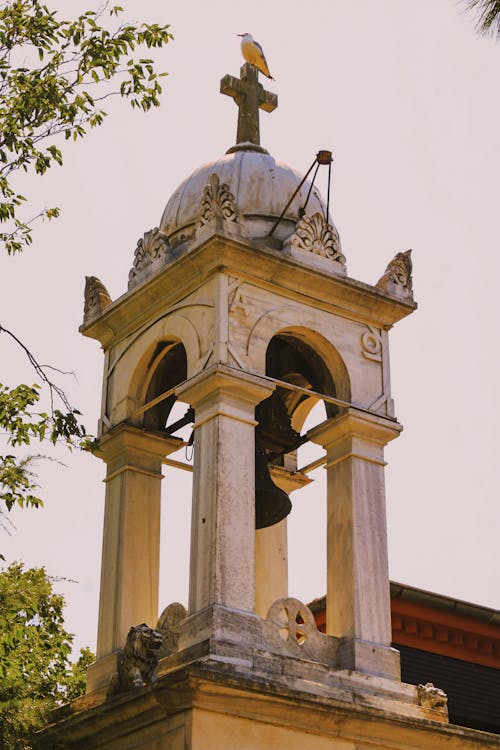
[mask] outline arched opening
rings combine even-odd
[[[192,474],[189,470],[190,463],[188,459],[192,450],[183,445],[174,453],[169,454],[163,467],[160,551],[159,614],[169,604],[176,600],[187,606],[188,590],[191,511]],[[146,382],[143,391],[143,403],[147,404],[187,379],[187,361],[186,350],[182,342],[165,340],[157,343],[148,363]],[[168,434],[188,442],[192,433],[191,420],[184,421],[189,405],[180,401],[172,394],[145,412],[142,425],[145,429]]]
[[[307,443],[281,456],[269,455],[271,475],[277,484],[280,480],[278,466],[287,471],[288,477],[284,475],[281,486],[291,493],[292,509],[286,520],[269,529],[258,530],[256,537],[256,584],[266,593],[256,597],[256,609],[263,615],[271,597],[282,597],[284,591],[303,600],[308,601],[326,592],[326,477],[323,467],[308,469],[306,476],[296,471],[322,461],[323,451],[319,446]],[[278,384],[275,393],[285,406],[292,427],[303,435],[311,428],[328,418],[332,418],[341,412],[342,406],[314,395],[308,395],[308,391],[344,401],[350,400],[349,380],[345,365],[330,343],[313,332],[298,329],[280,332],[271,339],[266,352],[266,375],[296,387],[296,389]],[[311,550],[305,559],[303,548]],[[278,574],[270,573],[273,567],[279,569]],[[274,578],[272,586],[266,582]]]
[[[144,402],[147,403],[164,393],[185,380],[187,376],[187,359],[185,347],[181,342],[161,341],[157,345],[148,365],[148,374],[151,373],[144,397]],[[173,394],[145,412],[143,422],[143,426],[147,429],[158,431],[166,430],[165,429],[177,397]]]
[[[321,393],[333,397],[337,396],[336,386],[331,373],[323,359],[311,345],[292,333],[284,332],[273,337],[268,346],[266,354],[266,374],[272,377],[300,387]],[[277,391],[285,404],[297,430],[300,429],[308,414],[318,399],[311,397],[300,391],[294,391],[278,385]],[[326,417],[334,417],[338,412],[338,406],[330,403],[325,403]]]

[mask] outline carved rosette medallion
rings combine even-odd
[[[229,187],[226,183],[220,183],[218,175],[214,172],[210,177],[209,183],[205,186],[196,223],[197,231],[210,222],[215,221],[222,225],[224,223],[235,224],[239,223],[239,213],[235,201],[234,195],[230,192]]]
[[[340,239],[337,231],[335,227],[325,221],[324,217],[318,212],[310,216],[305,216],[300,219],[297,224],[294,233],[286,241],[286,246],[310,252],[337,262],[342,265],[345,265],[345,258],[341,251]]]
[[[104,309],[111,304],[112,300],[104,284],[96,276],[86,276],[86,280],[84,292],[84,325],[92,319],[100,316]]]
[[[169,242],[166,234],[157,227],[144,233],[143,237],[138,240],[134,255],[134,259],[133,266],[129,274],[129,288],[137,284],[166,262],[169,251]]]
[[[305,604],[294,598],[280,598],[271,605],[267,617],[264,621],[264,635],[271,649],[282,653],[318,661],[328,664],[336,664],[338,651],[339,639],[334,637],[323,634],[318,631],[312,612]]]
[[[364,358],[377,362],[382,362],[382,339],[381,332],[372,326],[367,326],[367,329],[361,335],[361,344],[362,354]]]
[[[412,271],[411,250],[401,253],[397,253],[388,265],[383,276],[377,282],[376,287],[387,293],[395,295],[405,300],[413,301],[412,278]]]

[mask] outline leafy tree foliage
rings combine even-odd
[[[478,20],[477,25],[479,32],[485,35],[491,34],[498,39],[500,35],[500,0],[466,0],[468,8],[472,11],[476,12]]]
[[[0,747],[4,750],[27,750],[31,748],[30,737],[47,719],[49,712],[63,703],[84,693],[86,667],[95,657],[88,649],[82,649],[77,664],[72,664],[69,658],[74,637],[65,630],[63,614],[64,598],[54,593],[50,579],[43,568],[23,569],[22,563],[14,563],[0,573]]]
[[[54,164],[61,165],[63,160],[62,147],[65,141],[83,138],[89,129],[100,126],[106,116],[102,103],[110,97],[118,96],[128,100],[133,107],[146,111],[159,105],[160,80],[166,73],[156,71],[152,59],[134,56],[138,48],[161,48],[172,38],[167,25],[119,23],[123,8],[106,4],[97,11],[90,10],[72,20],[66,20],[37,0],[0,0],[0,224],[5,226],[0,235],[0,243],[9,254],[17,253],[33,242],[33,223],[40,218],[53,219],[59,215],[59,207],[34,209],[13,182],[24,173],[43,175]],[[47,410],[39,409],[41,390],[39,385],[22,385],[12,388],[0,385],[0,431],[6,433],[8,446],[18,446],[46,440],[74,445],[85,441],[85,431],[79,420],[79,412],[69,403],[64,393],[48,375],[49,368],[40,366],[26,346],[10,331],[0,325],[0,332],[9,335],[24,350],[49,398],[51,407]],[[40,506],[33,464],[39,455],[20,458],[9,452],[0,457],[0,510],[18,505]]]
[[[33,439],[40,442],[47,440],[54,445],[58,443],[65,443],[70,448],[76,445],[83,448],[90,448],[93,440],[87,437],[84,426],[77,421],[81,413],[71,405],[64,391],[49,378],[47,373],[50,368],[40,365],[25,345],[10,332],[0,326],[0,330],[11,336],[27,354],[28,359],[48,391],[50,407],[48,411],[34,411],[33,408],[39,404],[41,387],[36,384],[29,386],[22,384],[10,389],[0,383],[0,429],[7,437],[7,444],[13,447],[29,445]],[[12,453],[0,455],[0,515],[2,511],[2,503],[9,510],[16,504],[22,507],[30,506],[37,507],[44,504],[36,493],[37,489],[36,476],[32,469],[37,459],[47,457],[40,455],[31,455],[21,458]],[[56,408],[56,402],[64,409]]]
[[[106,113],[102,108],[103,101],[113,95],[119,95],[129,100],[132,106],[146,110],[159,105],[160,79],[166,73],[157,73],[150,58],[133,58],[132,54],[138,46],[161,47],[171,39],[168,27],[155,24],[123,24],[109,29],[104,21],[116,19],[124,10],[119,6],[106,6],[97,12],[89,11],[70,21],[61,19],[38,0],[7,0],[0,10],[0,223],[8,224],[1,238],[8,253],[15,253],[32,242],[32,223],[38,217],[55,218],[60,213],[58,208],[44,208],[31,215],[20,217],[19,212],[27,200],[12,184],[12,175],[20,170],[43,174],[54,164],[62,164],[63,156],[56,136],[76,140],[84,136],[88,127],[92,128],[102,124]]]
[[[42,441],[47,437],[52,444],[64,441],[69,447],[79,443],[83,446],[85,435],[85,429],[77,420],[78,410],[70,408],[66,413],[54,408],[50,413],[32,411],[31,407],[38,403],[40,396],[40,385],[27,386],[23,384],[11,389],[0,384],[0,426],[8,435],[8,443],[13,446],[29,445],[32,439]],[[37,507],[44,504],[36,494],[37,490],[36,475],[32,469],[34,461],[45,456],[31,455],[21,458],[12,454],[0,455],[0,499],[9,511],[16,504],[22,507],[27,506]]]

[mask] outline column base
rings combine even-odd
[[[115,651],[97,659],[87,667],[86,690],[86,694],[102,690],[107,692],[112,678],[118,671],[118,661],[121,651]]]
[[[339,646],[338,655],[338,668],[347,669],[396,681],[401,681],[400,652],[391,647],[358,639],[342,639]]]
[[[188,617],[181,625],[179,637],[179,652],[196,645],[208,641],[216,641],[232,643],[236,643],[244,647],[262,643],[263,637],[262,619],[253,613],[230,608],[219,605],[213,605]]]

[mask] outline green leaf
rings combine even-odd
[[[146,84],[163,74],[149,58],[131,56],[136,48],[163,47],[173,38],[168,25],[153,24],[116,24],[116,18],[124,9],[117,5],[109,8],[109,15],[89,10],[71,20],[64,20],[37,0],[4,0],[0,9],[0,196],[4,198],[0,206],[0,223],[6,224],[6,231],[0,233],[0,240],[8,254],[18,252],[32,243],[33,224],[41,217],[56,218],[56,213],[35,209],[29,218],[19,215],[20,203],[26,199],[15,194],[10,181],[17,170],[42,176],[55,163],[62,164],[63,154],[56,141],[75,141],[86,136],[86,124],[93,128],[103,124],[106,113],[98,107],[98,101],[117,94],[129,100],[131,107],[145,111],[159,104],[160,89],[151,90]],[[33,47],[38,53],[37,63],[25,51]],[[14,64],[14,60],[23,60],[23,64]],[[68,69],[74,70],[74,75],[68,76]]]

